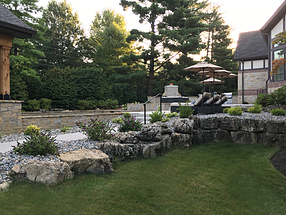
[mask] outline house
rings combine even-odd
[[[15,37],[23,39],[32,37],[38,31],[36,31],[26,24],[6,8],[0,4],[0,100],[10,100],[10,63],[9,58],[10,50],[12,46],[12,41]]]
[[[238,102],[241,103],[245,102],[254,103],[259,93],[269,93],[286,84],[286,74],[285,67],[280,68],[277,75],[269,76],[272,69],[272,60],[283,58],[286,58],[285,53],[286,44],[276,45],[272,45],[272,42],[277,34],[286,30],[286,0],[283,3],[263,26],[260,30],[249,32],[240,33],[236,50],[234,54],[234,60],[239,61],[238,84]]]

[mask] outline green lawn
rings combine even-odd
[[[0,193],[0,214],[30,214],[119,214],[236,214],[240,215],[251,214],[286,214],[286,178],[274,168],[269,160],[278,149],[256,145],[218,144],[207,144],[198,146],[193,146],[189,149],[183,149],[175,150],[155,159],[144,159],[114,165],[115,172],[110,175],[82,175],[56,186],[48,186],[36,184],[20,183],[14,184],[8,191]]]

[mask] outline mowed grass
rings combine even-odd
[[[21,183],[13,184],[8,191],[0,193],[0,214],[30,214],[142,214],[244,214],[286,214],[286,178],[274,168],[269,160],[278,149],[274,147],[266,147],[259,145],[239,145],[233,144],[208,144],[197,146],[193,146],[189,149],[178,149],[168,153],[163,156],[152,159],[143,159],[129,162],[119,163],[114,166],[115,172],[109,175],[95,175],[89,174],[78,176],[57,186],[48,186],[39,184]]]

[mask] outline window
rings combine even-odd
[[[278,70],[278,72],[277,70],[278,74],[274,75],[274,81],[275,81],[285,80],[284,74],[284,70],[285,66],[281,66]],[[284,49],[280,50],[278,50],[273,52],[273,59],[275,60],[279,59],[284,58]]]

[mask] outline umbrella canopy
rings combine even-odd
[[[224,82],[218,79],[212,78],[208,78],[210,79],[207,79],[203,81],[199,82],[201,83],[210,84],[220,84]]]
[[[223,70],[223,68],[219,66],[211,64],[211,63],[206,62],[202,61],[204,62],[200,62],[196,64],[186,68],[183,70],[197,72],[204,71],[208,71],[212,72],[216,70]]]
[[[216,70],[213,72],[208,71],[206,72],[202,71],[198,72],[199,75],[203,75],[207,77],[211,77],[224,78],[230,78],[235,77],[237,76],[229,71],[225,70]],[[235,76],[232,76],[233,75]]]

